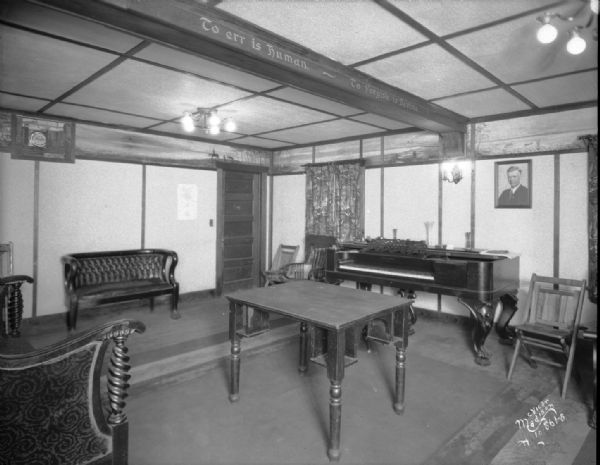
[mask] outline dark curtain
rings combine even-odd
[[[359,240],[363,238],[363,214],[364,168],[362,160],[306,165],[306,234],[333,236],[341,241]]]
[[[591,302],[597,303],[597,294],[598,290],[597,279],[598,237],[598,174],[597,135],[587,135],[579,137],[586,143],[588,154],[588,230],[589,252],[589,291],[588,295]]]

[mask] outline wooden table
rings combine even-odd
[[[355,361],[359,330],[365,327],[369,328],[365,339],[385,343],[393,343],[396,348],[396,367],[395,390],[393,406],[396,413],[400,414],[404,411],[405,365],[409,326],[409,300],[401,297],[376,294],[375,293],[305,280],[300,280],[268,287],[237,291],[226,296],[230,302],[229,329],[231,344],[229,397],[231,402],[239,401],[241,337],[256,335],[268,329],[268,314],[272,312],[300,321],[300,358],[299,369],[302,374],[307,368],[309,345],[312,351],[312,361],[326,363],[328,377],[330,381],[330,431],[328,447],[329,460],[336,461],[340,459],[340,442],[342,382],[345,367]],[[314,340],[321,334],[325,343],[321,344]],[[309,331],[312,336],[309,342]]]

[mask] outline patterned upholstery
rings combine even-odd
[[[127,337],[134,332],[142,332],[146,329],[142,323],[132,320],[122,320],[106,324],[46,348],[19,355],[0,355],[0,465],[77,464],[110,463],[123,465],[127,463],[127,419],[124,412],[129,367],[125,344]],[[110,342],[114,343],[107,379],[108,396],[104,396],[110,407],[110,413],[107,418],[103,412],[100,377],[105,352]]]

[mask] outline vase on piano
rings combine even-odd
[[[430,243],[430,233],[435,223],[434,221],[428,221],[424,222],[426,233],[426,241],[428,248],[431,244]]]

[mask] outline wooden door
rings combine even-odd
[[[225,166],[218,168],[217,242],[218,246],[217,252],[216,289],[218,295],[240,289],[255,287],[260,285],[260,272],[263,268],[262,258],[264,249],[265,187],[266,176],[262,172],[257,172],[255,167],[233,167]]]

